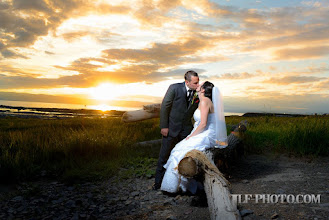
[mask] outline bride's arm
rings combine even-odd
[[[202,100],[199,105],[201,117],[200,119],[200,123],[194,132],[186,138],[186,140],[193,136],[194,136],[202,132],[206,126],[207,124],[207,120],[209,112],[209,106],[206,100]]]

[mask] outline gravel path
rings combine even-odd
[[[42,180],[37,182],[23,183],[16,186],[0,186],[0,219],[210,219],[208,209],[202,196],[181,195],[165,195],[160,191],[151,190],[153,179],[141,178],[133,178],[122,181],[114,177],[107,181],[84,183],[73,185],[66,185],[59,182]],[[232,169],[232,175],[229,179],[232,185],[232,193],[245,195],[246,194],[291,194],[295,195],[302,194],[321,194],[321,203],[300,204],[282,203],[256,203],[253,199],[248,203],[239,203],[239,209],[245,219],[328,219],[329,213],[329,158],[320,158],[313,161],[286,157],[267,157],[259,155],[250,155],[238,162]]]

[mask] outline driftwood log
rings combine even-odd
[[[243,151],[242,141],[245,130],[246,132],[247,121],[243,121],[233,128],[234,129],[228,137],[228,145],[225,149],[213,148],[209,149],[204,152],[193,150],[187,153],[185,156],[180,162],[178,166],[178,172],[185,177],[190,178],[200,175],[202,175],[204,180],[204,186],[207,197],[207,199],[210,215],[212,220],[227,219],[241,219],[237,204],[232,199],[229,188],[230,184],[219,170],[224,167],[229,167],[230,163],[237,159]]]
[[[184,159],[182,159],[178,166],[178,170],[180,174],[186,177],[193,177],[201,173],[204,177],[204,188],[207,196],[207,200],[210,214],[212,220],[232,220],[241,219],[239,211],[237,208],[237,204],[233,201],[229,189],[230,184],[221,173],[213,163],[207,158],[205,154],[200,151],[196,150],[192,150],[186,154]]]
[[[160,112],[161,104],[153,104],[149,105],[144,105],[142,110],[128,111],[123,114],[122,119],[123,122],[133,122],[140,121],[153,118],[159,118],[160,116]]]
[[[238,125],[234,126],[231,133],[228,137],[228,145],[225,149],[213,148],[209,149],[204,152],[193,150],[187,153],[183,159],[180,162],[178,166],[178,172],[182,175],[189,178],[202,175],[204,182],[204,186],[207,198],[210,214],[212,220],[217,220],[222,219],[226,220],[235,219],[241,219],[237,204],[232,199],[229,188],[230,184],[219,170],[228,171],[232,163],[240,157],[244,153],[242,142],[248,123],[245,121],[241,121]],[[127,122],[132,122],[159,117],[160,109],[160,104],[155,104],[153,105],[144,106],[142,110],[126,112],[123,116],[122,121]],[[155,140],[150,142],[140,142],[139,146],[149,146],[155,144],[160,144],[162,140]]]

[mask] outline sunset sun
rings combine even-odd
[[[200,76],[200,81],[209,81],[221,89],[225,103],[225,111],[237,113],[271,111],[309,114],[327,112],[329,92],[329,46],[328,31],[329,5],[328,1],[285,1],[281,0],[273,1],[245,0],[233,1],[205,0],[201,1],[127,0],[90,0],[86,1],[68,0],[57,1],[41,0],[5,0],[0,2],[0,105],[61,107],[70,108],[120,109],[127,110],[139,108],[147,104],[161,102],[170,84],[184,81],[184,73],[189,70],[195,70]]]
[[[113,99],[117,98],[120,94],[116,85],[115,84],[107,83],[102,83],[96,87],[92,88],[90,88],[90,95],[92,99],[100,100],[105,101],[113,100]]]

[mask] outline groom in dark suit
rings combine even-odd
[[[199,78],[197,73],[191,70],[185,73],[185,82],[170,85],[163,100],[161,105],[160,118],[160,125],[162,137],[162,144],[157,165],[155,177],[155,181],[153,189],[157,190],[161,187],[161,183],[165,172],[163,165],[167,162],[171,152],[175,145],[189,135],[193,128],[191,119],[194,113],[198,106],[198,99],[194,96],[196,88],[199,86]]]

